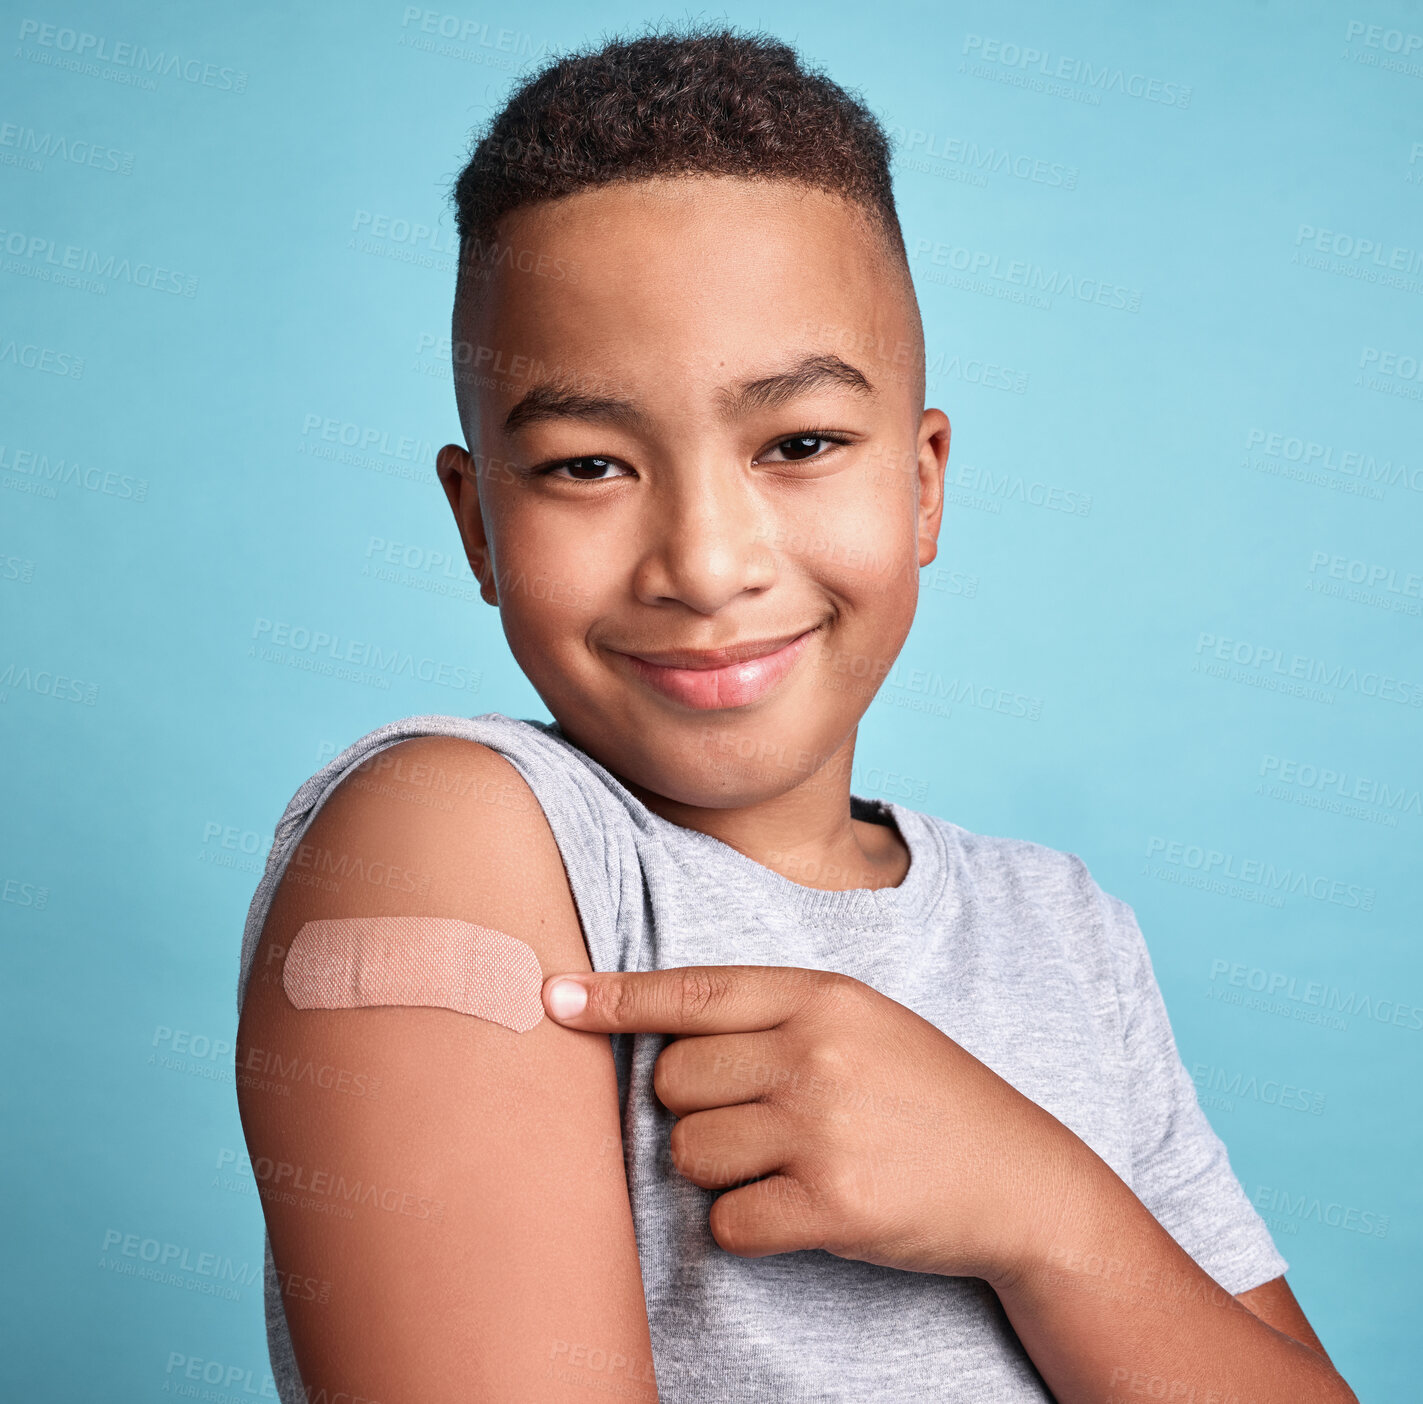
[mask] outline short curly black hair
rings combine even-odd
[[[889,140],[880,122],[864,103],[826,76],[803,65],[792,48],[771,36],[695,27],[658,30],[556,58],[522,84],[478,137],[452,191],[460,243],[460,285],[469,270],[498,256],[498,223],[514,209],[612,183],[667,175],[702,174],[790,180],[837,195],[868,213],[900,260],[906,253],[892,191]],[[456,285],[456,315],[463,294]]]

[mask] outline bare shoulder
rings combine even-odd
[[[375,754],[345,777],[323,807],[306,838],[307,852],[293,855],[295,872],[353,882],[403,896],[421,895],[440,889],[450,901],[469,896],[484,898],[519,897],[521,913],[531,910],[527,899],[537,898],[541,918],[549,914],[539,905],[546,899],[572,912],[571,897],[556,841],[535,794],[510,760],[481,743],[454,737],[431,736],[408,739]],[[362,870],[355,862],[355,849],[380,848],[387,866]],[[315,847],[325,841],[336,848],[322,852]]]
[[[377,753],[346,775],[326,799],[294,849],[272,903],[255,955],[244,1017],[284,1017],[285,997],[269,1012],[269,993],[280,988],[282,963],[291,938],[305,921],[339,917],[418,916],[460,917],[507,932],[532,946],[544,971],[592,969],[556,839],[532,789],[509,759],[483,744],[453,736],[413,737]]]
[[[412,1007],[298,1011],[286,998],[280,978],[286,950],[304,922],[338,917],[423,916],[463,919],[516,937],[531,946],[545,974],[591,969],[559,849],[537,799],[511,762],[486,746],[456,738],[423,736],[386,749],[346,776],[325,801],[291,856],[259,941],[236,1042],[239,1105],[300,1366],[307,1389],[375,1398],[602,1398],[608,1385],[568,1367],[594,1347],[632,1363],[633,1396],[655,1401],[648,1328],[622,1154],[616,1081],[608,1037],[563,1028],[546,1019],[525,1033],[447,1009]]]

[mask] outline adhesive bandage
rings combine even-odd
[[[535,1027],[544,1017],[541,995],[543,975],[534,950],[523,941],[496,930],[453,918],[381,917],[309,921],[300,928],[285,957],[282,985],[291,1004],[302,1009],[343,1009],[378,1006],[439,1006],[494,1022],[521,1033]]]

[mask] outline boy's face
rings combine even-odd
[[[500,261],[460,316],[455,361],[462,420],[475,457],[454,445],[441,450],[438,468],[486,601],[497,604],[512,653],[566,735],[620,777],[679,804],[713,808],[744,807],[791,791],[834,757],[847,766],[858,721],[901,648],[916,610],[919,568],[935,559],[950,424],[940,410],[922,410],[922,339],[906,275],[853,206],[787,182],[696,177],[615,184],[515,211],[500,225]],[[761,643],[761,651],[798,638],[783,652],[722,669],[658,666],[635,657]]]

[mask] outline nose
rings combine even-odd
[[[706,463],[691,471],[664,475],[657,492],[650,494],[647,514],[642,523],[645,542],[634,576],[634,589],[640,602],[660,606],[676,601],[701,614],[712,615],[744,593],[760,593],[776,580],[777,566],[770,527],[771,512],[736,464]]]

